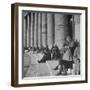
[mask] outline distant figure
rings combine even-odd
[[[74,62],[73,67],[74,73],[75,75],[79,75],[80,73],[80,46],[79,43],[74,52],[73,61]]]
[[[49,49],[47,45],[43,52],[44,54],[43,58],[39,61],[37,62],[39,63],[43,63],[47,61],[45,60],[51,60],[51,54]]]

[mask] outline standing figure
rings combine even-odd
[[[79,75],[80,73],[80,46],[79,43],[74,52],[73,61],[74,62],[73,67],[73,72],[75,75]]]

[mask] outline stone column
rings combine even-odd
[[[38,14],[36,12],[34,18],[35,18],[34,21],[34,47],[36,48],[38,45],[38,26],[37,28],[38,20],[37,16]]]
[[[42,13],[38,13],[38,47],[41,48],[42,48]]]
[[[31,46],[33,49],[34,45],[34,14],[35,13],[31,12]]]
[[[51,49],[51,47],[52,47],[54,43],[54,38],[55,40],[54,35],[55,31],[54,33],[55,27],[54,18],[55,20],[54,15],[55,14],[49,13],[47,15],[47,43],[49,48]]]
[[[80,41],[80,15],[74,15],[74,28],[75,36],[75,40]]]
[[[37,28],[36,33],[36,47],[38,47],[38,12],[36,15],[36,30]]]
[[[27,38],[27,33],[26,28],[27,30],[26,26],[27,18],[25,14],[24,19],[24,47],[27,47],[27,41],[26,36]]]
[[[55,14],[55,43],[59,48],[60,49],[61,49],[64,43],[64,41],[65,39],[68,34],[68,19],[67,15],[61,14]]]
[[[30,46],[30,42],[29,38],[30,34],[30,29],[28,28],[30,28],[29,24],[29,20],[30,18],[28,13],[27,15],[27,45],[28,49]]]
[[[29,31],[29,27],[30,29],[29,24],[29,14],[26,14],[24,17],[24,47],[29,48],[30,45],[29,40],[29,34],[30,36]]]
[[[29,13],[29,48],[31,48],[31,13]]]
[[[45,47],[46,47],[47,43],[47,14],[46,13],[42,13],[42,46]]]

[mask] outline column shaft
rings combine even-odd
[[[30,37],[30,32],[29,27],[30,29],[29,24],[29,18],[30,18],[28,13],[27,18],[27,45],[28,49],[30,45],[29,35]]]
[[[52,45],[53,47],[54,41],[54,25],[55,27],[54,22],[54,15],[50,13],[48,13],[47,16],[47,43],[49,48],[51,49]]]
[[[35,13],[31,12],[31,46],[33,49],[34,45],[34,14]]]
[[[61,49],[64,43],[66,37],[68,33],[68,20],[67,15],[61,14],[55,14],[55,44]]]
[[[74,23],[75,35],[75,40],[80,41],[80,15],[74,15]]]
[[[42,13],[42,46],[45,47],[46,47],[47,43],[47,18],[46,13]]]
[[[34,18],[35,16],[34,23],[34,46],[35,48],[38,47],[38,16],[37,18],[38,13],[35,13],[35,14]]]
[[[42,46],[42,13],[38,13],[38,47],[41,48]]]
[[[29,46],[31,49],[31,13],[29,13]]]
[[[24,18],[24,47],[27,47],[27,38],[26,40],[27,36],[27,30],[26,32],[27,28],[26,25],[27,21],[27,17],[25,15]]]

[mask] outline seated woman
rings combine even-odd
[[[59,70],[60,71],[56,74],[58,75],[62,74],[62,71],[64,75],[67,75],[67,72],[69,68],[71,73],[73,63],[72,65],[73,62],[72,59],[73,54],[72,56],[71,48],[73,48],[74,44],[74,43],[69,36],[68,36],[65,41],[65,44],[63,46],[63,51],[64,49],[63,53],[64,51],[62,58],[62,60],[59,60],[59,66],[58,64]],[[54,70],[58,69],[56,68],[58,67],[54,68]]]
[[[43,54],[44,52],[44,54],[41,60],[37,62],[39,63],[43,63],[47,61],[45,60],[51,60],[51,54],[49,49],[47,45],[46,48],[45,47]]]

